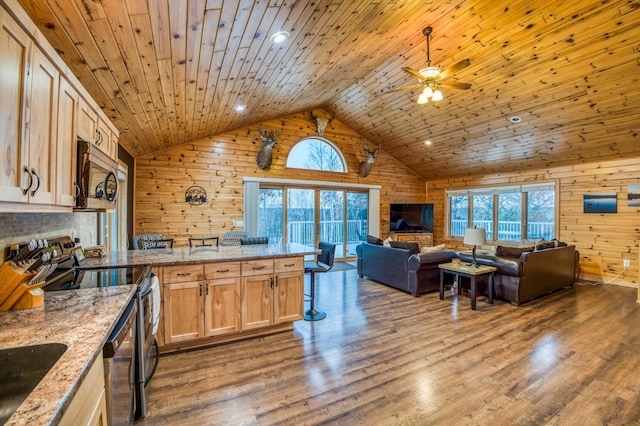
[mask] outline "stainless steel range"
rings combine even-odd
[[[147,402],[145,387],[153,375],[158,364],[159,354],[155,333],[157,322],[159,306],[159,299],[157,279],[152,272],[150,266],[143,266],[116,268],[85,269],[84,251],[68,236],[47,241],[50,246],[55,246],[59,255],[54,259],[57,264],[57,269],[46,279],[46,284],[42,287],[44,291],[59,291],[73,289],[104,287],[135,284],[138,289],[135,297],[132,301],[136,308],[134,346],[133,366],[134,370],[133,383],[130,383],[133,395],[132,421],[143,419],[147,413]],[[115,352],[114,348],[105,346],[105,358]],[[113,395],[122,395],[121,390],[117,390]],[[132,308],[128,307],[126,312],[130,313]]]

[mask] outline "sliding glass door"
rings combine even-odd
[[[297,243],[316,247],[320,241],[330,242],[336,244],[336,260],[356,256],[355,248],[360,241],[365,241],[368,230],[368,193],[339,189],[286,187],[272,188],[261,187],[259,191],[259,202],[258,223],[259,235],[269,237],[269,241],[275,243],[286,242]]]
[[[297,243],[309,246],[317,246],[316,239],[316,233],[315,196],[315,190],[311,189],[287,188],[286,211],[286,219],[287,241],[291,243]]]

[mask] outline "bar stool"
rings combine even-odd
[[[213,242],[215,239],[215,246],[219,246],[219,237],[209,237],[199,238],[189,237],[189,246],[190,248],[195,247],[211,247],[213,246]]]
[[[321,252],[317,257],[317,262],[304,262],[304,272],[310,274],[310,309],[304,313],[304,319],[308,321],[315,321],[324,319],[326,316],[326,312],[315,310],[315,273],[326,273],[333,267],[335,254],[336,245],[328,242],[320,242],[318,246]]]

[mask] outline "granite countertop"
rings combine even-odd
[[[83,269],[100,268],[114,266],[126,267],[150,264],[156,266],[198,263],[252,260],[258,259],[310,255],[317,254],[321,251],[315,248],[294,243],[280,244],[233,246],[203,247],[163,249],[133,250],[114,252],[108,252],[105,257],[97,258],[87,258]]]
[[[115,287],[60,291],[45,293],[45,305],[39,308],[0,312],[0,349],[46,343],[63,343],[68,347],[62,356],[7,422],[6,425],[46,425],[58,423],[86,374],[103,347],[110,333],[137,289],[135,285],[124,285]]]

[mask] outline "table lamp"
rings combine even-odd
[[[486,232],[484,228],[478,228],[475,227],[471,228],[466,228],[465,231],[463,243],[467,245],[473,245],[472,255],[473,259],[471,266],[478,267],[476,260],[476,246],[486,244]]]

